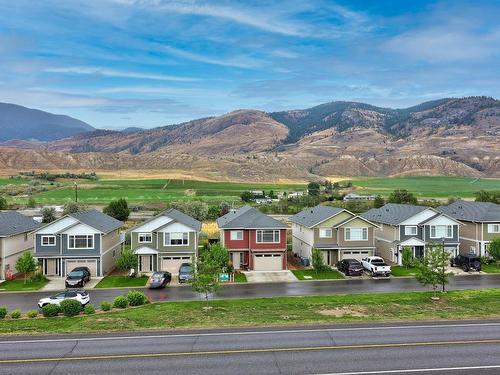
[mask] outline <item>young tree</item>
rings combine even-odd
[[[2,196],[0,196],[0,210],[4,210],[8,209],[8,204],[6,198]]]
[[[318,196],[320,192],[320,184],[317,182],[310,182],[308,185],[307,190],[308,188],[308,194],[311,196]]]
[[[404,189],[398,189],[393,191],[390,195],[388,199],[388,202],[392,203],[407,204],[417,204],[418,202],[417,198],[410,192],[408,190]]]
[[[35,208],[36,204],[36,202],[34,198],[32,197],[30,197],[27,203],[27,207],[30,208]]]
[[[54,208],[45,207],[41,210],[42,218],[42,223],[47,224],[45,223],[50,223],[56,220],[56,212]]]
[[[67,201],[64,205],[63,211],[63,215],[66,215],[83,211],[87,209],[87,206],[81,203],[72,201]]]
[[[122,198],[119,199],[115,201],[111,201],[108,206],[106,206],[103,210],[104,213],[118,220],[122,221],[126,221],[128,218],[130,214],[130,210],[128,206],[128,204],[126,200]]]
[[[489,255],[494,259],[498,267],[499,264],[500,266],[500,237],[496,237],[490,242],[488,250]]]
[[[406,246],[403,248],[402,255],[402,265],[407,269],[413,267],[415,263],[415,261],[411,248],[412,247]]]
[[[18,258],[15,265],[17,270],[18,271],[24,274],[24,284],[26,284],[29,274],[36,271],[37,267],[37,262],[29,251],[26,251]]]
[[[322,255],[321,250],[314,248],[312,251],[311,260],[312,266],[316,273],[326,271],[330,269],[330,267],[324,263],[324,261]]]
[[[219,281],[219,266],[217,264],[207,257],[208,258],[201,258],[197,264],[197,269],[193,276],[191,283],[192,289],[197,292],[204,295],[207,306],[208,307],[209,296],[217,291],[222,287]]]
[[[446,271],[446,266],[448,265],[450,257],[449,253],[445,251],[442,244],[437,245],[430,245],[427,247],[425,257],[418,262],[416,277],[419,282],[424,285],[431,285],[435,296],[438,286],[442,285],[442,292],[445,292],[445,284],[448,283],[448,278],[451,274]]]
[[[242,201],[245,202],[250,202],[252,200],[253,196],[253,194],[249,191],[244,191],[240,196]]]
[[[385,202],[383,198],[379,195],[377,195],[374,200],[374,208],[379,208],[383,206],[384,206]]]
[[[223,246],[218,243],[209,246],[207,250],[203,253],[201,257],[203,262],[206,262],[213,265],[216,269],[217,272],[226,272],[229,262],[229,253],[227,249]]]
[[[137,255],[129,248],[125,248],[127,249],[124,249],[119,257],[116,262],[116,266],[121,270],[123,271],[127,271],[133,268],[133,269],[137,270],[137,261],[138,263]]]

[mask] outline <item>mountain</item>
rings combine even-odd
[[[73,136],[78,134],[95,130],[92,126],[84,122],[65,115],[57,115],[42,111],[8,103],[0,103],[0,127],[2,130],[0,133],[0,141],[19,140],[27,140],[50,141]]]

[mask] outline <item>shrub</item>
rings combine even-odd
[[[36,318],[38,315],[38,311],[36,310],[31,310],[27,312],[27,316],[30,318]]]
[[[100,305],[102,310],[104,311],[108,311],[111,310],[111,306],[112,307],[110,303],[106,301],[102,301]]]
[[[138,306],[146,304],[148,300],[146,296],[143,292],[137,291],[129,291],[126,297],[127,301],[130,306]]]
[[[68,300],[63,300],[60,304],[60,306],[61,310],[64,315],[65,316],[69,317],[78,315],[81,311],[82,310],[82,306],[80,302],[76,300],[70,299],[66,299]]]
[[[95,313],[95,309],[93,305],[91,304],[87,304],[84,308],[84,314],[89,315],[93,314]]]
[[[5,317],[7,314],[7,309],[4,307],[0,307],[0,319],[6,318]]]
[[[10,317],[13,319],[18,319],[21,317],[21,313],[20,310],[15,310],[10,313]]]
[[[124,296],[118,296],[114,299],[113,303],[113,307],[116,308],[121,308],[119,309],[127,308],[128,306],[128,301],[126,297]]]
[[[57,316],[61,311],[61,308],[57,305],[51,304],[47,304],[49,305],[45,305],[42,309],[42,313],[44,317],[53,317]]]

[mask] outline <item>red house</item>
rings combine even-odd
[[[287,270],[286,252],[287,246],[286,236],[287,226],[281,222],[262,213],[258,210],[249,206],[245,206],[237,210],[232,211],[217,220],[218,225],[221,232],[221,242],[228,250],[235,269],[245,269],[257,271],[272,271]]]

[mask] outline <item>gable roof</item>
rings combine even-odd
[[[345,210],[341,208],[329,206],[318,205],[314,207],[305,209],[290,218],[290,221],[294,223],[308,227],[312,227],[336,215]]]
[[[483,222],[500,222],[500,205],[489,202],[472,202],[459,200],[447,206],[440,206],[438,210],[458,220]]]
[[[104,233],[108,233],[119,228],[124,224],[120,221],[114,218],[95,209],[91,209],[89,210],[83,211],[69,214],[68,216],[72,217],[80,222],[100,231]]]
[[[262,213],[258,210],[250,206],[244,206],[225,215],[216,220],[220,229],[288,229],[287,225],[269,216]]]
[[[376,222],[392,225],[397,225],[404,221],[425,210],[429,209],[429,207],[423,206],[419,206],[407,204],[401,204],[389,203],[379,208],[373,208],[368,211],[361,216],[371,221]]]
[[[5,211],[0,213],[0,237],[6,237],[14,235],[23,233],[30,232],[40,227],[40,223],[37,222],[31,218],[23,215],[15,211]]]
[[[354,220],[358,219],[363,221],[377,228],[379,228],[379,226],[378,225],[363,217],[358,215],[354,215],[354,216],[347,219],[337,224],[334,228],[338,228]]]
[[[201,231],[202,223],[190,216],[174,208],[170,208],[155,216],[149,219],[144,221],[130,229],[129,232],[135,231],[135,230],[156,219],[163,216],[185,225],[197,231],[197,232]],[[164,223],[153,229],[155,230],[159,228],[169,224],[170,223]]]

